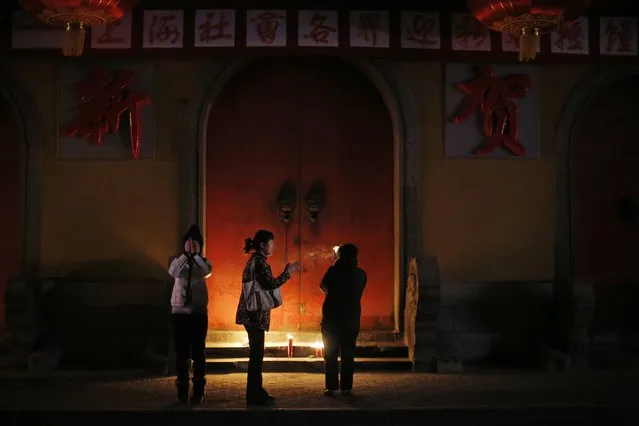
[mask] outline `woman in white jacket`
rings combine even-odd
[[[208,325],[208,292],[205,280],[211,275],[212,267],[209,261],[201,256],[203,244],[203,238],[198,225],[192,225],[183,239],[184,247],[184,252],[172,261],[168,271],[174,280],[171,298],[172,321],[175,345],[177,378],[176,383],[178,400],[182,403],[200,404],[203,400],[206,381],[205,343]],[[190,358],[193,362],[193,392],[189,401],[189,383],[188,362]]]

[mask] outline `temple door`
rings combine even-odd
[[[321,317],[321,306],[324,296],[317,288],[332,259],[325,256],[331,253],[331,247],[349,242],[358,246],[360,253],[360,266],[367,271],[368,282],[362,303],[362,329],[392,330],[394,306],[394,253],[393,134],[390,116],[378,90],[359,72],[337,59],[309,63],[303,75],[305,80],[301,107],[304,117],[300,188],[304,198],[301,234],[304,269],[301,282],[300,329],[316,330]],[[324,192],[325,204],[314,221],[309,219],[308,202]]]
[[[262,228],[272,230],[276,236],[276,253],[269,260],[275,274],[281,272],[287,261],[302,260],[303,270],[283,287],[284,305],[272,312],[272,331],[318,331],[323,295],[319,289],[321,278],[332,262],[333,246],[348,242],[359,245],[362,265],[368,272],[369,282],[363,306],[364,328],[392,330],[394,301],[393,166],[393,136],[389,115],[379,94],[366,79],[339,60],[308,60],[266,60],[257,62],[229,82],[214,104],[207,126],[205,212],[206,252],[213,262],[214,272],[209,284],[210,296],[209,319],[212,330],[230,330],[235,328],[234,318],[240,291],[240,277],[247,258],[240,255],[243,239]]]
[[[16,119],[10,107],[4,99],[0,99],[0,195],[2,199],[0,207],[0,335],[5,326],[5,315],[4,296],[7,281],[19,277],[22,251],[20,214],[22,210],[21,206],[22,200],[21,194],[23,181],[21,154],[21,143],[19,129]]]
[[[594,284],[596,299],[596,324],[600,331],[625,328],[632,324],[632,318],[637,319],[639,268],[639,145],[637,145],[639,100],[636,96],[639,91],[639,77],[621,81],[603,90],[584,111],[576,131],[572,146],[573,198],[572,202],[574,269],[576,279]]]

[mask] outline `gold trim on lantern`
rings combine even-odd
[[[520,37],[520,43],[519,60],[522,62],[530,61],[535,59],[540,46],[540,37],[539,30],[536,28],[529,30],[523,28]]]
[[[82,22],[67,22],[65,26],[65,31],[63,41],[62,51],[65,56],[76,57],[81,56],[83,52],[86,34],[86,25]]]
[[[73,8],[69,7],[67,8],[45,9],[38,16],[40,20],[47,24],[66,25],[67,23],[80,22],[88,26],[105,24],[114,20],[115,18],[102,9],[92,9],[85,7],[81,7]]]
[[[564,15],[534,14],[523,14],[519,16],[507,16],[502,21],[498,21],[491,24],[491,27],[498,31],[519,35],[521,35],[524,30],[529,32],[535,29],[539,33],[546,33],[554,31],[558,29],[564,20]]]

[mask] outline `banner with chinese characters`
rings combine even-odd
[[[91,28],[85,55],[108,56],[147,53],[151,58],[164,52],[180,52],[207,55],[215,49],[221,54],[239,54],[243,49],[253,52],[257,49],[285,49],[293,55],[297,49],[323,48],[323,53],[338,48],[341,54],[347,53],[405,58],[425,58],[433,60],[460,60],[517,61],[520,41],[516,36],[490,31],[469,13],[444,13],[426,10],[404,10],[397,13],[386,10],[351,10],[311,9],[291,10],[275,8],[271,9],[172,9],[144,10],[139,13],[125,15],[122,20]],[[603,17],[583,17],[571,23],[565,23],[559,31],[542,35],[537,62],[560,58],[587,61],[589,56],[603,57],[610,62],[638,55],[637,43],[638,33],[636,17]],[[62,46],[62,33],[59,27],[44,25],[22,10],[13,14],[12,50],[57,49]],[[600,46],[590,46],[596,39]]]
[[[58,75],[58,141],[57,150],[59,159],[144,159],[153,158],[155,153],[155,131],[152,98],[153,92],[154,72],[153,65],[141,64],[114,63],[94,64],[83,63],[61,66]]]
[[[638,35],[637,24],[637,18],[607,17],[600,18],[600,53],[603,55],[626,56],[637,56],[637,39]]]
[[[535,159],[539,157],[539,96],[537,71],[538,67],[533,65],[492,65],[448,64],[446,68],[445,111],[446,115],[444,156],[456,158],[518,158]]]

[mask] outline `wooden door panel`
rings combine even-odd
[[[287,260],[302,260],[305,270],[284,286],[284,306],[272,312],[273,331],[318,330],[323,296],[319,289],[319,282],[332,260],[332,246],[351,241],[360,247],[362,265],[369,273],[369,283],[363,301],[363,328],[393,329],[394,264],[393,259],[393,137],[390,119],[383,102],[374,87],[340,60],[270,60],[260,61],[229,83],[213,108],[208,126],[206,160],[206,219],[207,253],[215,266],[209,285],[211,300],[209,312],[211,329],[232,329],[235,310],[240,290],[240,278],[245,259],[239,253],[243,239],[258,228],[272,229],[276,234],[277,254],[270,260],[275,273],[279,273]],[[278,217],[276,199],[280,186],[290,178],[297,189],[297,209],[287,231]],[[326,186],[327,203],[316,225],[311,225],[304,210],[308,190],[317,182]]]
[[[21,226],[20,222],[21,204],[21,195],[23,179],[22,174],[21,147],[22,142],[19,136],[19,128],[13,112],[3,99],[0,99],[0,195],[2,199],[0,210],[0,266],[0,305],[0,331],[5,327],[4,293],[7,280],[18,278],[20,274],[21,254]]]
[[[597,321],[600,326],[607,327],[624,322],[624,304],[633,297],[628,291],[639,278],[639,223],[628,223],[620,215],[619,200],[626,197],[639,205],[639,146],[636,142],[636,136],[639,129],[636,113],[639,109],[639,102],[635,95],[639,90],[639,78],[623,80],[603,90],[584,111],[577,129],[572,147],[573,195],[572,199],[574,272],[576,279],[594,283],[597,300]]]
[[[301,154],[301,192],[306,199],[310,189],[319,182],[326,187],[326,204],[314,226],[304,214],[301,228],[304,269],[302,276],[301,302],[302,306],[301,329],[318,330],[323,296],[319,289],[321,278],[332,261],[332,247],[347,242],[355,243],[360,248],[360,264],[368,272],[368,284],[362,303],[362,328],[367,329],[392,329],[394,304],[393,173],[393,135],[390,117],[378,91],[359,73],[339,60],[309,61],[303,74],[306,81],[302,93],[303,128]]]
[[[277,197],[281,185],[287,180],[297,178],[299,161],[295,129],[296,111],[296,86],[289,83],[296,80],[295,70],[270,62],[256,64],[231,80],[217,99],[211,112],[207,128],[206,161],[206,254],[212,261],[214,272],[209,281],[209,326],[215,330],[235,329],[234,319],[241,288],[241,276],[247,258],[242,255],[243,240],[259,229],[268,229],[275,233],[276,239],[275,253],[269,260],[275,275],[281,273],[286,262],[285,228],[278,215]],[[284,306],[273,311],[272,330],[294,329],[298,318],[297,304],[299,288],[299,277],[295,277],[283,287]],[[293,247],[289,240],[288,247]]]

